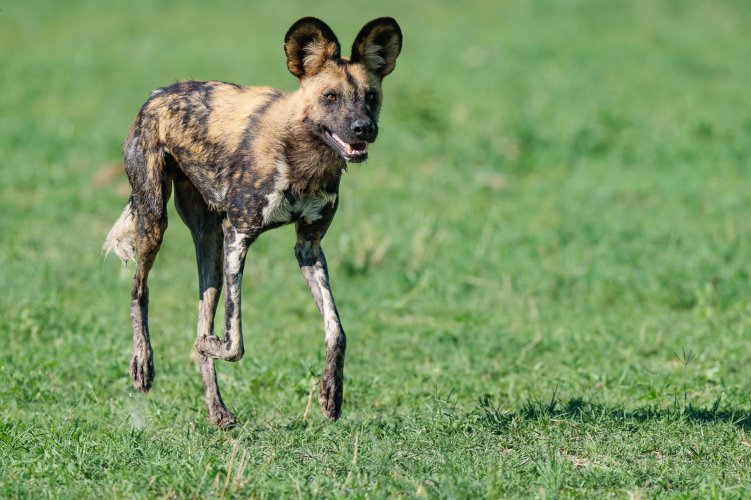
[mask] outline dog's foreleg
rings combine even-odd
[[[213,358],[229,361],[237,361],[242,358],[244,352],[241,315],[241,295],[242,275],[248,247],[252,240],[248,235],[239,232],[233,227],[226,225],[224,233],[224,263],[223,267],[225,298],[225,335],[223,341],[213,335],[205,335],[198,338],[196,342],[196,349],[199,354]]]
[[[302,273],[306,280],[315,302],[323,318],[325,334],[326,352],[326,364],[323,372],[319,396],[319,402],[325,415],[332,420],[338,419],[341,413],[343,393],[343,373],[346,344],[346,336],[341,323],[329,282],[327,263],[319,240],[306,239],[298,230],[298,239],[295,249],[295,253]]]

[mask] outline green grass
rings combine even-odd
[[[746,497],[751,489],[751,177],[751,109],[748,105],[751,3],[738,1],[558,1],[402,2],[297,2],[260,6],[251,2],[35,1],[12,1],[0,9],[0,452],[0,497],[293,497],[297,496],[564,497]],[[344,417],[337,423],[326,422],[317,408],[303,421],[308,395],[323,367],[322,324],[292,255],[293,231],[288,227],[265,234],[249,251],[244,287],[245,359],[217,365],[225,400],[242,422],[234,431],[219,432],[206,421],[199,372],[191,361],[198,291],[191,238],[175,213],[151,278],[151,319],[157,378],[148,396],[132,391],[127,372],[130,347],[129,290],[132,270],[99,256],[100,244],[127,199],[127,181],[119,168],[122,139],[150,89],[189,77],[295,88],[283,60],[282,38],[290,24],[306,14],[325,18],[346,48],[367,19],[390,14],[400,22],[406,41],[395,72],[386,79],[380,137],[366,165],[351,168],[342,183],[340,211],[324,243],[348,339]]]

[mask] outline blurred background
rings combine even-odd
[[[5,2],[0,10],[0,327],[4,347],[0,355],[0,414],[5,422],[52,422],[87,408],[94,429],[104,420],[126,427],[134,418],[127,369],[130,342],[129,296],[131,271],[112,258],[102,261],[99,246],[130,194],[121,159],[122,140],[150,90],[184,79],[217,80],[294,90],[298,82],[287,72],[282,46],[285,32],[296,19],[310,15],[322,18],[336,33],[346,55],[356,33],[370,18],[395,16],[405,36],[395,72],[385,79],[380,135],[365,166],[353,165],[343,179],[339,213],[324,243],[343,322],[349,338],[345,411],[353,421],[374,413],[417,419],[424,398],[447,393],[456,408],[472,413],[483,396],[511,411],[536,398],[591,398],[607,406],[660,407],[685,397],[699,406],[711,405],[721,393],[727,409],[748,408],[750,239],[751,67],[751,3],[744,1],[558,0],[449,2],[303,2],[53,1]],[[264,234],[249,252],[244,281],[244,317],[247,354],[240,364],[219,364],[224,399],[243,421],[299,418],[323,363],[322,327],[293,255],[294,233],[290,227]],[[198,292],[190,234],[170,206],[170,226],[151,277],[151,326],[158,373],[153,396],[139,407],[139,417],[157,426],[186,421],[204,422],[198,370],[190,364]],[[682,349],[697,354],[687,372],[678,357]]]

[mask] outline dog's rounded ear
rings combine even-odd
[[[372,20],[361,29],[354,42],[352,49],[351,62],[363,64],[368,70],[378,75],[382,78],[392,72],[395,66],[396,59],[400,53],[402,46],[402,34],[399,26],[393,18],[383,17]]]
[[[331,28],[322,21],[313,17],[307,17],[299,20],[291,26],[285,36],[284,47],[289,71],[295,76],[300,79],[314,75],[321,69],[327,60],[340,58],[340,45]]]

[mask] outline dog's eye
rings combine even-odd
[[[369,103],[372,103],[376,101],[377,97],[377,93],[374,91],[370,91],[366,93],[366,98]]]
[[[334,102],[338,100],[338,96],[336,93],[332,92],[328,92],[324,94],[324,98],[329,102]]]

